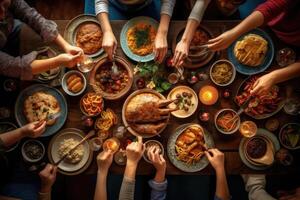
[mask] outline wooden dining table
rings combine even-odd
[[[204,127],[212,136],[216,147],[225,154],[225,167],[227,174],[256,174],[260,173],[269,174],[288,174],[299,173],[300,162],[299,159],[299,151],[293,151],[294,163],[290,166],[283,166],[276,162],[275,164],[266,170],[258,171],[248,168],[242,161],[239,155],[239,145],[243,136],[238,132],[231,135],[224,135],[217,131],[214,124],[214,116],[217,111],[223,108],[231,108],[235,110],[239,108],[233,100],[239,86],[247,76],[238,73],[235,80],[229,87],[217,87],[220,93],[220,97],[217,103],[211,106],[205,106],[199,102],[198,109],[192,116],[185,119],[181,119],[171,116],[168,126],[160,135],[153,138],[161,142],[166,149],[169,136],[175,131],[178,126],[187,123],[197,123]],[[67,119],[62,129],[67,128],[77,128],[88,132],[89,128],[85,127],[82,123],[82,114],[79,107],[79,103],[81,96],[76,97],[72,97],[63,92],[62,88],[59,85],[57,88],[62,91],[67,101],[68,109],[68,114]],[[29,28],[25,27],[21,33],[21,52],[26,53],[36,49],[41,46],[48,45],[43,43],[38,35],[34,34]],[[235,26],[240,21],[203,21],[202,25],[208,28],[215,37],[223,32]],[[172,175],[180,175],[187,174],[191,175],[198,174],[214,174],[213,168],[209,165],[204,169],[198,172],[192,173],[185,173],[175,167],[169,160],[165,153],[167,165],[167,174]],[[128,95],[119,100],[113,101],[105,100],[105,107],[114,109],[119,119],[119,125],[123,124],[121,116],[123,104],[129,94],[136,90],[134,83]],[[121,56],[127,59],[133,69],[136,64],[124,55],[121,48],[119,40],[122,27],[127,21],[111,21],[113,31],[118,41],[117,55]],[[185,27],[187,21],[171,21],[168,34],[168,42],[170,50],[172,45],[173,38],[176,37],[177,33]],[[278,119],[280,123],[280,127],[288,122],[299,122],[299,117],[288,115],[282,110],[272,117]],[[197,72],[202,72],[209,75],[209,68],[214,61],[227,58],[227,49],[216,53],[215,57],[211,60],[209,64],[197,69]],[[153,173],[155,169],[152,165],[141,159],[137,170],[137,174],[142,175],[147,175]],[[295,79],[281,85],[287,96],[296,94],[296,84],[299,84],[299,79]],[[97,174],[97,168],[96,157],[99,152],[95,152],[93,161],[89,167],[84,173],[89,174]],[[202,85],[213,84],[209,78],[204,81],[200,81],[194,85],[190,85],[197,94]],[[207,123],[199,121],[198,114],[201,110],[210,113],[210,119]],[[120,174],[124,172],[125,166],[119,166],[114,162],[110,168],[111,173]],[[285,46],[268,30],[266,30],[270,35],[273,40],[275,47],[275,52]],[[65,28],[69,20],[56,20],[59,32],[63,35]],[[254,120],[260,128],[265,128],[266,120]],[[278,68],[275,59],[267,71],[271,71]],[[222,94],[226,88],[232,95],[228,98],[224,98]],[[253,120],[244,114],[241,114],[241,120]],[[33,82],[27,82],[22,84],[22,88],[35,83]],[[47,144],[51,137],[41,139]],[[280,128],[272,134],[278,135]],[[90,87],[88,90],[92,90]]]

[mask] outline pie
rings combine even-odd
[[[60,112],[60,106],[57,100],[53,95],[43,92],[37,92],[33,94],[29,96],[28,96],[24,102],[24,113],[26,118],[29,122],[33,122],[37,121],[46,120],[49,115],[52,115],[57,113]],[[57,120],[47,120],[47,125],[53,125],[56,121]]]

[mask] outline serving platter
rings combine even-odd
[[[15,124],[14,124],[10,122],[0,122],[0,135],[7,132],[12,131],[18,128],[17,127]],[[10,152],[16,149],[18,146],[20,142],[20,141],[10,147],[5,149],[5,152]]]
[[[187,123],[189,124],[184,124],[176,128],[176,129],[170,136],[168,140],[167,147],[167,153],[168,157],[173,165],[179,169],[185,172],[195,172],[200,171],[206,167],[209,163],[208,159],[204,155],[200,160],[200,161],[194,164],[190,165],[181,161],[177,160],[175,146],[177,138],[189,127],[194,126],[201,127],[204,131],[204,138],[206,146],[208,149],[214,147],[214,143],[212,135],[205,129],[198,124],[192,123]]]
[[[254,170],[263,170],[268,169],[271,165],[270,166],[264,165],[255,165],[247,160],[245,153],[245,146],[248,139],[249,141],[249,138],[247,138],[243,137],[240,143],[239,148],[239,154],[242,161],[246,166]],[[259,136],[264,137],[268,140],[272,142],[274,149],[274,153],[278,151],[280,148],[280,144],[277,138],[274,134],[270,132],[265,129],[259,128],[257,131],[256,136]]]
[[[208,52],[208,53],[203,56],[200,57],[194,56],[193,57],[189,56],[188,57],[183,64],[184,67],[187,68],[194,69],[205,66],[207,64],[211,61],[215,54],[215,52],[211,51]],[[181,27],[183,28],[179,28],[176,34],[175,33],[176,37],[173,38],[172,43],[172,50],[173,54],[175,54],[175,50],[178,43],[180,41],[185,29],[185,27]],[[197,29],[203,32],[207,35],[209,39],[214,38],[214,37],[211,31],[206,27],[202,25],[199,25]]]
[[[132,101],[132,99],[138,95],[145,94],[151,94],[157,97],[161,100],[166,100],[166,98],[161,94],[151,89],[142,89],[134,92],[130,95],[128,96],[123,105],[122,112],[122,118],[124,125],[130,133],[136,136],[141,136],[144,138],[149,138],[158,135],[163,132],[163,131],[167,126],[170,116],[170,114],[168,114],[168,119],[165,120],[164,125],[155,135],[145,134],[141,134],[136,131],[132,128],[130,126],[126,119],[125,114],[128,104]]]
[[[157,31],[159,25],[157,21],[152,18],[143,16],[139,17],[136,17],[129,20],[123,27],[121,31],[120,37],[120,41],[121,47],[124,53],[131,59],[137,62],[146,62],[150,61],[154,59],[155,55],[153,52],[147,55],[143,56],[138,55],[133,53],[130,49],[128,45],[127,38],[127,33],[129,29],[139,23],[146,23],[150,25],[156,29]]]
[[[272,40],[268,34],[264,31],[260,29],[257,28],[250,31],[242,35],[234,42],[230,45],[227,51],[228,55],[228,59],[232,62],[238,72],[245,75],[252,75],[260,73],[265,71],[271,64],[273,60],[275,51],[274,48],[274,44]],[[268,50],[265,56],[263,63],[260,65],[255,67],[251,67],[243,64],[239,62],[236,58],[234,54],[234,48],[237,42],[243,39],[247,34],[256,34],[264,38],[268,43]]]
[[[65,139],[73,138],[74,140],[79,142],[79,141],[83,139],[85,135],[81,130],[74,128],[68,128],[62,130],[52,138],[48,146],[48,157],[50,162],[53,163],[57,162],[60,158],[58,154],[58,150],[61,142]],[[90,146],[88,141],[86,141],[82,144],[84,148],[84,154],[82,160],[78,162],[80,163],[73,164],[63,161],[58,165],[58,171],[61,173],[65,175],[77,175],[83,172],[88,168],[91,163],[93,159],[93,152]]]
[[[280,92],[279,93],[281,100],[276,110],[273,111],[275,112],[260,115],[258,116],[254,116],[248,113],[244,112],[247,115],[255,119],[259,120],[269,118],[276,114],[284,107],[285,103],[285,92],[281,91]],[[251,76],[250,76],[243,81],[238,88],[237,92],[236,93],[235,97],[239,95],[245,86],[245,84],[253,77]],[[238,102],[237,102],[236,98],[234,98],[234,102],[239,106]],[[282,88],[280,88],[280,90],[284,89]]]
[[[36,84],[31,86],[30,86],[25,89],[21,91],[15,103],[15,117],[18,124],[21,127],[27,124],[28,124],[28,122],[25,116],[24,111],[24,103],[27,97],[37,92],[44,92],[51,95],[55,97],[59,104],[60,108],[60,116],[59,116],[54,124],[50,126],[46,126],[46,130],[45,131],[40,137],[44,137],[52,135],[59,131],[60,129],[64,124],[67,118],[68,112],[68,108],[65,97],[63,95],[60,91],[52,87],[40,84]]]
[[[101,26],[97,19],[95,15],[83,14],[77,16],[70,21],[65,28],[64,33],[64,39],[72,45],[76,46],[76,36],[80,26],[87,24],[93,23],[100,27],[101,30]],[[96,52],[96,53],[89,55],[88,55],[91,59],[92,57],[94,61],[96,61],[100,59],[103,52],[104,52],[103,47]]]

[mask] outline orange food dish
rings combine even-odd
[[[102,31],[99,25],[95,23],[87,23],[89,24],[84,24],[80,26],[78,31],[76,35],[76,45],[81,48],[84,52],[86,54],[90,55],[98,52],[102,47],[102,42],[103,36]]]
[[[117,117],[113,110],[112,110],[108,108],[106,111],[102,111],[101,114],[101,116],[96,120],[95,127],[96,128],[102,131],[108,131],[112,126],[117,124]]]
[[[144,23],[140,22],[128,29],[127,34],[127,44],[130,50],[135,54],[140,56],[144,56],[149,54],[153,52],[154,41],[155,39],[156,34],[156,30],[153,26],[146,23]]]
[[[67,84],[68,90],[69,90],[74,93],[76,93],[80,92],[83,88],[84,87],[82,78],[78,75],[74,74],[70,76],[69,76],[67,80]]]
[[[104,150],[111,150],[112,152],[116,152],[119,148],[120,147],[120,143],[118,139],[113,137],[114,138],[110,138],[105,141],[103,145]]]
[[[84,113],[85,114],[89,116],[95,116],[101,113],[103,109],[103,99],[101,95],[96,93],[87,93],[81,100],[81,107]]]

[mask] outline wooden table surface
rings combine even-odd
[[[153,138],[159,140],[166,147],[167,142],[170,135],[179,125],[192,122],[199,123],[208,130],[213,137],[216,147],[225,153],[225,166],[228,174],[259,173],[276,174],[297,173],[297,167],[299,167],[299,160],[296,155],[297,152],[293,152],[294,154],[295,161],[293,165],[288,167],[284,167],[278,164],[274,164],[271,168],[263,171],[255,171],[244,165],[240,158],[238,151],[239,145],[242,137],[237,131],[235,134],[227,136],[223,135],[217,131],[214,125],[213,120],[215,112],[222,108],[232,108],[237,110],[238,108],[233,102],[232,98],[228,99],[220,98],[218,102],[212,106],[205,106],[200,103],[197,112],[187,119],[178,119],[172,116],[171,115],[170,123],[161,135]],[[63,128],[73,127],[88,131],[82,124],[81,121],[82,114],[79,108],[79,103],[81,96],[77,97],[70,97],[64,93],[69,107],[69,111],[66,123]],[[32,34],[29,29],[22,30],[21,52],[29,52],[44,44],[41,43],[38,36]],[[204,21],[203,25],[210,29],[215,36],[231,28],[239,22],[237,21]],[[185,26],[185,21],[172,21],[170,26],[168,38],[169,47],[171,46],[172,40],[178,31]],[[125,97],[118,101],[105,101],[105,106],[113,109],[118,115],[121,123],[121,114],[122,106],[126,98]],[[149,174],[154,172],[154,167],[141,159],[137,172],[137,174]],[[300,120],[287,115],[282,111],[281,111],[273,117],[279,119],[281,126],[288,122]],[[237,73],[236,81],[227,88],[232,92],[233,97],[236,92],[239,85],[247,76]],[[218,59],[227,57],[226,50],[218,53],[212,61],[207,65],[197,70],[208,74],[209,67],[211,63]],[[205,123],[201,122],[197,119],[197,115],[200,110],[204,110],[210,113],[211,118],[210,121]],[[118,41],[119,40],[120,32],[125,21],[113,21],[112,24],[113,30]],[[166,156],[167,162],[167,174],[178,175],[183,174],[187,174],[181,171],[171,164]],[[119,166],[117,164],[113,163],[110,169],[112,173],[121,174],[123,173],[125,167]],[[97,169],[96,159],[94,159],[91,165],[86,171],[87,174],[95,174]],[[67,20],[58,20],[57,22],[59,31],[63,35],[64,29],[68,22]],[[211,174],[215,172],[210,165],[202,171],[188,174]],[[284,87],[288,92],[288,96],[293,90],[292,85],[299,80],[295,80],[286,83]],[[194,90],[198,93],[200,86],[211,83],[211,80],[200,82],[193,86]],[[274,39],[275,47],[275,51],[282,47],[282,44],[278,43],[278,40]],[[258,127],[263,128],[266,120],[257,120]],[[126,58],[118,44],[117,54]],[[250,118],[242,114],[241,119],[243,120]],[[277,67],[272,66],[267,70],[269,71]],[[129,93],[129,94],[135,90],[134,85]],[[134,67],[134,63],[127,59],[132,65]],[[224,88],[219,88],[221,94]],[[278,134],[277,130],[274,134]],[[274,38],[274,37],[271,33],[271,37]]]

